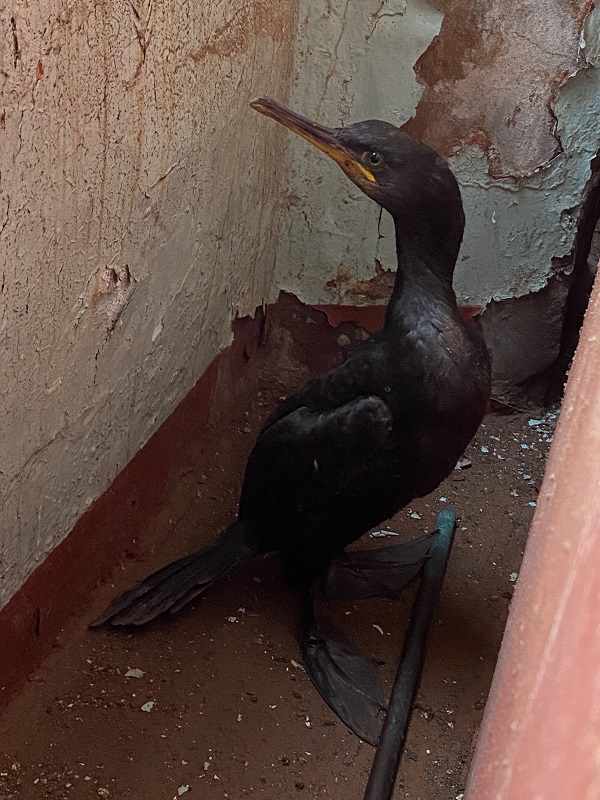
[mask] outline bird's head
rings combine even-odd
[[[249,104],[256,110],[288,127],[331,157],[363,192],[388,211],[394,218],[398,232],[403,238],[418,237],[424,245],[428,239],[437,248],[445,251],[453,266],[457,256],[464,228],[464,218],[461,197],[457,182],[446,161],[430,147],[404,133],[394,125],[380,120],[370,120],[356,123],[340,128],[328,128],[312,121],[279,104],[271,98],[258,98]]]

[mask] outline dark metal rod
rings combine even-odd
[[[428,559],[425,564],[419,589],[414,604],[387,712],[363,800],[391,800],[408,723],[413,698],[416,692],[424,661],[426,642],[441,588],[452,544],[457,514],[451,509],[445,509],[438,514],[437,523],[438,535],[432,545]]]

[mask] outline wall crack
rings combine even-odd
[[[334,45],[333,51],[331,55],[331,64],[329,69],[324,78],[322,94],[318,103],[317,108],[320,110],[326,96],[329,84],[336,71],[338,63],[338,50],[346,29],[348,9],[350,0],[346,0],[343,12],[342,13],[340,23],[340,30],[339,35]]]
[[[17,30],[17,26],[15,17],[13,16],[10,20],[12,34],[13,50],[13,67],[16,68],[18,63],[21,59],[21,54]]]
[[[403,17],[406,12],[406,6],[402,11],[390,12],[381,12],[381,10],[385,5],[385,0],[383,0],[379,10],[372,15],[374,22],[370,32],[365,35],[365,42],[368,42],[374,34],[381,19],[386,18],[392,18]]]
[[[153,7],[151,1],[148,5],[148,10],[146,14],[141,10],[130,0],[130,6],[133,16],[133,25],[139,47],[139,57],[133,75],[128,80],[124,82],[125,87],[129,89],[135,84],[144,66],[148,49],[150,44],[151,38],[150,24],[151,20]]]

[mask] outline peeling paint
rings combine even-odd
[[[553,108],[562,152],[531,175],[519,179],[511,178],[494,179],[489,175],[486,153],[473,145],[449,160],[459,180],[464,201],[467,224],[455,286],[460,297],[465,302],[485,305],[490,301],[522,296],[543,289],[553,272],[554,260],[569,256],[573,249],[577,224],[591,170],[591,163],[600,149],[600,71],[595,67],[593,51],[585,48],[587,65],[570,78],[558,92]],[[597,11],[586,22],[590,49],[597,40],[600,18]],[[571,260],[565,259],[563,271],[571,269]]]
[[[375,269],[375,274],[372,278],[356,281],[350,273],[343,269],[338,269],[336,275],[325,283],[325,289],[331,292],[335,297],[337,305],[366,305],[384,303],[389,299],[395,278],[395,273],[390,270],[384,270],[379,260],[375,259],[374,265]]]
[[[600,88],[598,84],[599,18],[590,1],[493,0],[485,5],[471,0],[433,0],[436,10],[424,2],[368,3],[350,7],[342,0],[323,0],[302,6],[292,104],[310,116],[331,125],[377,116],[392,121],[431,144],[447,156],[462,188],[467,224],[455,280],[459,303],[478,306],[532,295],[558,309],[546,331],[555,346],[560,336],[560,307],[545,289],[555,274],[567,275],[571,271],[576,230],[590,175],[590,164],[600,147]],[[377,208],[339,175],[335,166],[308,149],[302,141],[291,142],[292,174],[277,253],[276,286],[319,306],[385,303],[385,293],[370,290],[379,283],[375,263],[387,274],[395,269],[394,235],[388,214],[380,222]],[[496,338],[510,349],[499,358],[504,366],[523,347],[524,362],[514,365],[514,379],[539,356],[544,363],[549,352],[533,333],[528,340],[511,341],[504,316],[497,316]],[[514,314],[526,313],[527,304],[516,304]],[[515,329],[526,330],[524,320],[516,319]]]
[[[482,4],[467,0],[434,0],[445,16],[439,36],[415,66],[418,78],[425,88],[415,116],[406,127],[407,131],[421,138],[447,157],[469,144],[479,144],[486,152],[491,174],[496,177],[507,175],[518,177],[529,174],[560,152],[561,145],[551,107],[558,90],[583,64],[580,46],[580,34],[585,16],[593,6],[589,0],[571,3],[558,0],[495,0]]]

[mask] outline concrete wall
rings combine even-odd
[[[460,302],[490,307],[483,316],[494,354],[497,380],[519,381],[548,365],[557,355],[577,221],[590,173],[590,162],[600,148],[600,73],[597,66],[598,11],[587,18],[591,2],[520,0],[435,0],[432,6],[424,0],[372,0],[355,4],[342,0],[302,0],[298,36],[295,85],[290,102],[308,115],[332,125],[378,116],[403,126],[448,157],[462,187],[468,226],[455,280]],[[277,263],[277,285],[312,303],[367,304],[384,301],[395,260],[391,223],[385,215],[378,233],[378,208],[345,180],[335,165],[317,156],[305,142],[296,141],[291,144],[292,176]],[[515,303],[514,299],[541,292],[529,302]]]
[[[214,0],[210,2],[89,0],[16,2],[3,3],[0,12],[0,526],[0,605],[7,600],[176,406],[231,336],[231,321],[236,313],[252,313],[269,291],[274,261],[273,218],[288,140],[272,125],[257,138],[248,99],[266,89],[285,100],[291,76],[296,9],[294,0]]]

